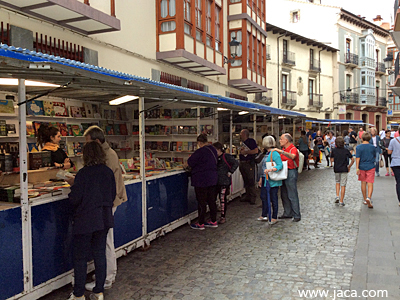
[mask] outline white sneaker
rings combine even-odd
[[[85,300],[85,296],[80,297],[76,297],[72,292],[67,300]]]
[[[92,300],[104,300],[104,296],[103,293],[93,294],[95,293],[91,294],[90,293],[89,299]]]
[[[96,279],[96,277],[94,273],[92,276],[92,280],[95,281]],[[115,283],[115,276],[112,280],[112,283]],[[106,281],[107,283],[107,280]]]
[[[90,291],[94,291],[93,290],[96,285],[96,281],[91,282],[86,284],[85,285],[86,290]],[[111,289],[112,285],[113,284],[107,281],[105,281],[104,288],[105,289]]]

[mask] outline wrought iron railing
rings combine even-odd
[[[321,68],[320,61],[315,59],[311,60],[310,58],[310,70],[312,71],[321,72]]]
[[[322,94],[318,94],[312,93],[314,94],[309,94],[309,106],[311,106],[321,108],[323,105],[323,96]]]
[[[282,63],[290,65],[294,65],[296,64],[295,61],[295,53],[288,51],[284,52],[282,52]]]
[[[387,105],[387,101],[386,97],[379,97],[376,102],[376,106],[381,106],[386,107]]]
[[[82,46],[74,44],[70,42],[54,38],[46,35],[40,34],[36,32],[35,39],[33,45],[35,51],[44,53],[56,56],[58,56],[77,61],[84,62],[84,50]]]
[[[386,73],[385,64],[380,62],[377,62],[376,65],[376,72]]]
[[[4,44],[11,45],[9,44],[10,40],[10,27],[9,23],[3,24],[3,22],[1,22],[0,25],[0,42]]]
[[[395,81],[397,77],[398,77],[400,69],[400,61],[399,57],[400,53],[398,53],[396,57],[395,64],[395,68],[394,79]]]
[[[272,89],[268,89],[267,92],[260,93],[256,93],[255,96],[255,102],[260,103],[262,103],[268,105],[272,104],[273,100],[272,93]]]
[[[349,53],[345,53],[345,63],[348,64],[358,65],[359,63],[359,58],[357,54]]]
[[[281,99],[282,104],[284,104],[290,106],[296,106],[297,102],[297,93],[293,91],[282,90],[282,101]]]
[[[347,103],[358,104],[359,102],[359,94],[357,93],[346,92],[344,93],[340,93],[340,102],[343,103]]]

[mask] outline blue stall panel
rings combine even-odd
[[[163,226],[197,210],[197,203],[194,196],[193,188],[189,186],[189,181],[186,173],[181,173],[179,174],[147,181],[147,220],[148,232],[151,232]]]
[[[3,300],[20,293],[24,291],[23,280],[23,264],[22,241],[21,207],[17,207],[10,209],[0,211],[0,300]]]
[[[114,216],[115,225],[114,228],[114,244],[116,248],[121,246],[142,236],[142,182],[133,184],[127,185],[126,188],[128,198],[127,202],[121,204],[117,209]]]
[[[73,268],[72,261],[72,239],[71,210],[67,199],[58,201],[32,207],[32,246],[33,268],[33,284],[36,286],[68,271]]]

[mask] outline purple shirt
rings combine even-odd
[[[253,150],[257,148],[257,144],[255,140],[251,138],[248,138],[247,140],[242,143],[250,149],[251,150]],[[254,159],[256,155],[254,154],[251,155],[249,154],[245,156],[241,154],[240,153],[239,159],[240,157],[240,161],[247,161],[254,160]]]
[[[208,145],[200,148],[195,151],[189,158],[187,162],[192,169],[191,174],[192,174],[191,181],[191,185],[197,187],[205,187],[217,185],[218,178],[217,167],[217,159],[218,157],[216,149],[212,145]]]

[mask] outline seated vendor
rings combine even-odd
[[[40,146],[42,151],[50,151],[51,155],[52,165],[59,168],[66,169],[73,167],[73,163],[70,160],[65,152],[61,149],[59,144],[61,140],[61,135],[59,129],[42,123],[38,130],[37,137],[37,142],[38,146]]]

